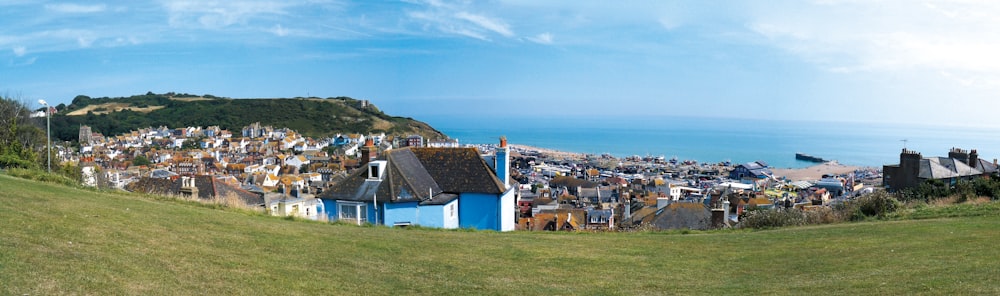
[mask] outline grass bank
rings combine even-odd
[[[243,211],[218,210],[199,205],[127,194],[103,193],[0,175],[0,294],[31,295],[74,294],[500,294],[799,294],[1000,294],[1000,250],[994,246],[1000,237],[1000,217],[996,212],[970,217],[855,223],[758,231],[719,231],[684,235],[656,233],[508,233],[396,229],[288,221]]]

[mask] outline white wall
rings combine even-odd
[[[515,231],[517,214],[515,196],[517,191],[517,187],[512,187],[503,194],[500,199],[500,223],[501,231]]]
[[[443,228],[448,229],[455,229],[459,227],[459,223],[458,206],[459,201],[460,200],[456,199],[451,202],[444,205],[443,212],[443,218],[444,224]],[[451,214],[454,209],[454,215]]]

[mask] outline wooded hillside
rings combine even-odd
[[[191,126],[216,126],[237,132],[243,127],[255,122],[280,128],[285,126],[311,137],[329,136],[338,133],[358,133],[383,132],[396,135],[418,134],[431,139],[444,137],[444,135],[427,124],[407,117],[390,116],[382,112],[375,106],[364,101],[346,97],[315,98],[233,99],[207,95],[201,96],[171,93],[161,94],[149,93],[127,97],[107,98],[91,98],[87,96],[78,96],[67,106],[52,117],[52,132],[54,137],[63,140],[77,140],[80,125],[90,125],[94,131],[107,135],[115,135],[141,128],[165,126],[173,128]]]

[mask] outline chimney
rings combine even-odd
[[[712,209],[711,212],[711,224],[712,228],[723,228],[725,224],[724,221],[728,218],[724,217],[725,213],[723,209]]]
[[[968,162],[969,166],[973,168],[977,168],[978,164],[978,154],[976,149],[972,149],[969,154],[969,158]]]
[[[509,149],[507,146],[507,140],[505,136],[500,136],[500,145],[495,151],[495,165],[494,165],[498,179],[502,182],[505,190],[509,188],[510,174],[510,168]]]
[[[194,198],[197,198],[199,193],[196,184],[195,178],[193,177],[182,176],[181,179],[182,184],[180,191],[181,195]]]
[[[359,159],[359,165],[364,165],[371,161],[376,155],[377,151],[375,151],[374,143],[373,139],[369,137],[370,138],[366,138],[364,146],[361,149],[361,159]]]
[[[724,225],[729,226],[730,207],[731,203],[728,199],[724,199],[723,202],[724,221]]]
[[[953,147],[949,152],[948,157],[951,158],[956,159],[964,163],[970,163],[970,159],[969,158],[970,156],[968,152],[962,149]]]

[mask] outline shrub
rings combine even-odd
[[[884,191],[876,191],[876,192],[862,196],[852,201],[845,210],[851,214],[851,220],[860,220],[866,217],[875,217],[882,218],[889,214],[894,212],[902,207],[902,203],[894,198],[893,196]]]
[[[829,224],[842,222],[846,220],[845,218],[846,214],[844,206],[836,206],[834,207],[824,207],[813,209],[808,211],[804,211],[804,215],[805,223],[810,225],[821,224]]]
[[[845,221],[849,214],[846,207],[840,206],[835,208],[825,207],[820,207],[807,210],[802,210],[793,208],[787,209],[749,210],[741,219],[738,227],[745,228],[773,228],[791,226],[826,224],[837,223]]]
[[[746,212],[736,227],[743,228],[775,228],[780,227],[805,225],[807,220],[805,215],[802,210],[794,209],[774,209],[776,210],[755,209]]]

